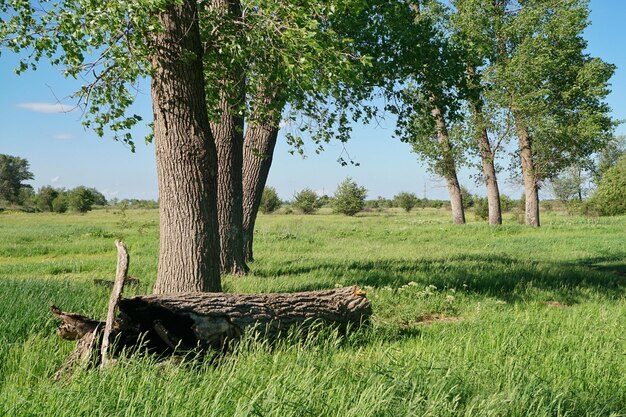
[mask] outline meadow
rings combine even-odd
[[[131,251],[130,275],[139,279],[141,284],[125,289],[126,295],[149,293],[156,275],[158,252],[158,212],[154,210],[101,210],[84,214],[0,213],[0,416],[542,416],[626,416],[626,217],[588,218],[543,212],[542,228],[532,229],[508,220],[500,228],[473,221],[463,226],[451,226],[446,210],[418,209],[408,213],[390,211],[347,217],[324,213],[313,215],[259,215],[251,274],[244,278],[223,277],[226,292],[302,291],[357,284],[367,291],[374,313],[371,325],[341,337],[327,329],[308,339],[293,338],[273,346],[247,339],[231,353],[213,360],[158,363],[148,355],[133,355],[105,370],[78,370],[70,381],[52,382],[52,376],[74,345],[55,336],[56,321],[48,311],[52,302],[63,309],[103,319],[110,290],[93,284],[93,279],[113,279],[117,252],[112,241],[122,237]]]

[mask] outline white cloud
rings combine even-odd
[[[60,180],[60,176],[56,176],[50,179],[51,183],[56,183]]]
[[[16,107],[36,112],[45,113],[65,113],[73,111],[77,107],[67,105],[60,103],[51,103],[33,102],[28,103],[20,103],[16,105]]]
[[[74,138],[74,136],[72,134],[68,133],[61,133],[53,135],[53,138],[59,140],[69,140]]]

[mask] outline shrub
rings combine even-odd
[[[262,194],[260,205],[260,210],[265,214],[271,213],[278,209],[281,205],[281,201],[279,197],[275,188],[273,187],[265,187]]]
[[[67,194],[64,192],[60,192],[53,200],[51,205],[52,209],[55,213],[65,213],[68,209],[68,201]]]
[[[473,207],[474,203],[474,197],[466,187],[462,186],[461,187],[461,195],[463,208],[465,209]]]
[[[301,210],[305,214],[311,214],[315,212],[319,207],[318,197],[314,190],[309,188],[305,188],[299,192],[294,195],[293,206]]]
[[[54,211],[53,206],[53,202],[58,195],[59,195],[59,191],[54,188],[50,186],[44,186],[39,189],[36,199],[37,203],[37,208],[41,211]]]
[[[70,191],[68,197],[69,201],[69,205],[72,209],[81,213],[84,213],[91,210],[94,203],[94,197],[91,191],[87,188],[83,186],[79,186]]]
[[[396,201],[397,206],[403,208],[407,213],[411,211],[411,209],[415,207],[419,201],[414,193],[405,192],[401,192],[394,197],[395,203]]]
[[[344,214],[350,216],[352,216],[359,212],[364,208],[367,191],[364,187],[359,186],[349,177],[339,184],[334,196],[333,203],[333,208],[335,212]]]
[[[507,212],[511,210],[515,205],[516,202],[511,198],[506,195],[502,194],[500,196],[501,207],[501,211],[503,212]]]
[[[485,197],[474,197],[474,213],[477,219],[483,220],[487,220],[489,216],[489,208],[488,199]]]
[[[605,172],[599,185],[590,202],[600,215],[607,216],[626,214],[626,156],[622,156],[614,166]]]

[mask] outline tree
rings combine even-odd
[[[626,154],[626,136],[622,135],[615,136],[608,142],[604,148],[599,151],[595,163],[592,163],[590,169],[596,184],[600,183],[605,172],[609,169],[616,165],[620,158]]]
[[[294,195],[293,206],[301,210],[305,214],[311,214],[315,212],[319,207],[318,202],[318,197],[316,192],[309,188],[305,188]]]
[[[563,203],[567,203],[574,199],[582,202],[583,198],[586,193],[585,184],[586,178],[580,165],[576,165],[567,168],[560,174],[550,181],[552,191],[555,197]]]
[[[606,171],[596,191],[592,197],[591,203],[598,211],[602,215],[619,215],[626,214],[626,156],[622,156],[614,166]]]
[[[413,193],[406,192],[402,192],[393,197],[395,202],[396,202],[397,206],[403,208],[407,213],[410,212],[413,207],[415,207],[418,202],[417,196]]]
[[[335,212],[347,215],[352,216],[361,211],[362,211],[365,205],[365,200],[367,196],[367,191],[365,187],[357,186],[359,185],[348,176],[343,182],[338,185],[338,187],[333,196],[332,205]]]
[[[65,190],[60,190],[57,196],[53,199],[52,204],[52,210],[56,213],[64,213],[68,210],[69,204],[67,191],[66,193]]]
[[[59,191],[51,186],[45,186],[40,188],[37,194],[36,200],[37,208],[42,211],[49,211],[49,212],[53,211],[53,202],[55,198],[59,195]]]
[[[4,200],[11,204],[22,204],[20,190],[27,187],[31,186],[23,183],[23,182],[34,178],[33,174],[29,171],[29,164],[27,160],[19,157],[2,154],[0,154],[0,200]]]
[[[91,194],[93,202],[93,205],[100,206],[105,206],[107,205],[107,201],[105,196],[100,192],[96,189],[92,187],[86,189],[91,193]]]
[[[480,29],[494,34],[498,52],[496,61],[490,72],[493,76],[493,96],[502,107],[509,110],[513,118],[518,141],[518,152],[525,191],[525,210],[526,224],[536,227],[540,226],[539,213],[539,188],[544,181],[554,177],[565,168],[583,160],[604,146],[609,139],[614,123],[609,115],[609,108],[604,100],[608,93],[608,82],[614,71],[614,66],[585,54],[586,42],[581,35],[588,24],[588,0],[571,0],[560,2],[537,0],[514,1],[510,0],[486,1],[485,9],[491,16],[476,21],[486,25]]]
[[[278,209],[281,205],[281,201],[275,188],[273,187],[265,187],[262,196],[260,206],[261,211],[265,214],[271,213]]]
[[[210,130],[206,102],[203,57],[205,50],[211,50],[220,46],[202,43],[199,26],[206,4],[190,0],[172,1],[128,1],[94,2],[82,0],[49,3],[44,11],[39,4],[15,0],[5,0],[0,3],[0,12],[7,17],[0,22],[0,38],[2,45],[15,52],[28,50],[29,54],[19,65],[18,72],[35,67],[40,60],[49,59],[52,64],[63,67],[65,76],[85,79],[85,84],[75,95],[78,104],[85,109],[85,125],[92,128],[101,136],[109,132],[134,147],[129,129],[141,121],[141,116],[126,114],[134,99],[136,83],[150,75],[154,119],[153,127],[160,198],[160,253],[155,292],[204,291],[221,291],[216,198],[216,153],[214,140]]]
[[[68,196],[68,204],[71,209],[81,213],[85,213],[91,210],[94,203],[94,196],[91,190],[83,186],[79,186],[69,191]]]

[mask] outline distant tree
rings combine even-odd
[[[309,188],[305,188],[299,192],[294,195],[293,206],[301,210],[305,214],[311,214],[316,211],[319,207],[319,203],[317,194],[313,190]]]
[[[94,197],[92,193],[88,187],[80,186],[73,189],[69,192],[68,199],[69,207],[72,209],[81,213],[84,213],[91,210],[94,203]]]
[[[339,184],[337,189],[335,192],[333,202],[333,208],[335,212],[344,214],[350,216],[352,216],[359,212],[364,208],[367,191],[364,187],[359,186],[348,176],[343,182]]]
[[[37,194],[36,199],[36,204],[37,208],[41,211],[46,211],[50,212],[53,211],[53,202],[58,195],[59,195],[59,191],[51,186],[45,186],[40,188]]]
[[[325,194],[318,198],[318,204],[320,208],[323,207],[330,205],[332,202],[332,198]]]
[[[619,215],[626,214],[626,155],[621,157],[615,166],[607,170],[604,174],[598,188],[592,197],[591,202],[592,206],[596,208],[601,215]]]
[[[260,207],[261,211],[265,214],[271,213],[278,209],[281,205],[281,201],[279,197],[275,188],[273,187],[265,187],[261,198]]]
[[[405,192],[401,192],[394,197],[397,206],[403,208],[407,213],[411,211],[411,209],[415,207],[419,201],[417,197],[414,193]]]
[[[23,183],[23,182],[34,178],[33,174],[29,171],[29,164],[27,160],[19,157],[2,154],[0,154],[0,199],[13,204],[22,204],[20,192],[21,188],[31,188],[31,186]]]
[[[552,192],[557,199],[564,203],[567,203],[575,199],[582,201],[583,197],[586,193],[586,190],[584,186],[586,181],[585,175],[580,165],[576,165],[569,167],[556,177],[551,180],[551,184]]]
[[[489,216],[489,203],[487,197],[474,197],[473,201],[474,213],[476,217],[481,220],[488,220]]]
[[[64,190],[60,190],[57,196],[53,199],[52,204],[52,210],[56,213],[65,213],[68,209],[69,206],[68,195]]]
[[[107,201],[104,195],[96,189],[94,188],[87,188],[87,190],[91,193],[93,201],[93,205],[99,206],[103,206],[107,205]]]
[[[621,135],[619,136],[614,136],[609,142],[603,150],[599,151],[597,160],[593,165],[591,169],[594,180],[596,184],[600,183],[605,172],[617,164],[617,163],[622,156],[626,155],[626,136]]]
[[[461,185],[461,190],[462,202],[463,208],[466,209],[474,206],[474,197],[471,193],[466,187],[462,186]]]

